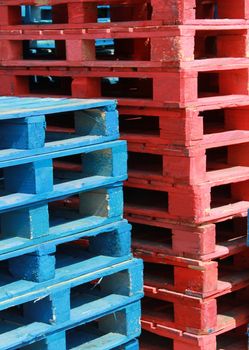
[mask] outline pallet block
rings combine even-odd
[[[0,68],[0,75],[3,83],[0,88],[0,93],[7,95],[43,95],[52,92],[56,96],[71,96],[83,98],[97,98],[101,96],[112,98],[118,98],[120,105],[143,107],[157,107],[184,108],[189,107],[213,109],[214,106],[220,105],[224,107],[237,103],[242,100],[248,104],[248,59],[224,58],[220,59],[210,59],[207,63],[193,66],[191,62],[185,68],[177,69],[169,68],[154,70],[150,68],[139,69],[131,68],[99,68],[84,66],[78,68],[74,67],[55,68],[51,69],[46,67],[25,69],[20,67],[12,68]],[[113,77],[119,78],[113,82]]]
[[[248,25],[228,25],[164,26],[146,26],[143,22],[136,25],[132,22],[126,22],[119,25],[110,23],[86,25],[83,30],[79,25],[73,25],[69,28],[45,25],[45,29],[41,29],[41,26],[28,25],[0,27],[0,45],[1,55],[0,59],[1,65],[6,66],[40,67],[45,66],[55,67],[88,65],[92,67],[113,67],[118,68],[135,66],[139,68],[155,68],[171,66],[181,66],[183,62],[198,60],[203,62],[211,58],[216,58],[218,64],[219,58],[230,57],[248,57],[247,39],[248,35]],[[29,43],[35,40],[55,40],[55,47],[50,54],[41,56],[30,53]],[[106,40],[108,39],[114,40],[113,50],[112,54],[104,53],[98,53],[98,48],[95,44],[96,40]]]
[[[235,4],[232,0],[228,2],[223,0],[216,2],[212,0],[208,2],[191,0],[187,1],[179,0],[172,0],[168,2],[164,0],[152,0],[148,2],[143,0],[139,1],[135,1],[110,0],[107,5],[111,5],[110,14],[111,21],[115,21],[150,20],[160,20],[164,23],[179,23],[188,24],[197,22],[202,23],[208,20],[214,22],[220,20],[226,23],[227,19],[236,23],[240,23],[249,18],[248,12],[248,6],[246,1],[242,0]],[[78,0],[77,2],[67,4],[66,0],[47,0],[42,2],[42,5],[50,5],[54,6],[53,10],[54,14],[53,19],[53,23],[60,23],[64,22],[71,23],[84,23],[97,21],[97,6],[100,2],[92,1]],[[3,23],[8,24],[16,24],[21,22],[21,15],[18,6],[23,5],[37,5],[36,0],[10,0],[7,2],[3,0],[1,2],[2,7]]]
[[[119,135],[118,130],[118,116],[115,102],[107,101],[95,101],[75,99],[29,98],[0,97],[0,134],[1,140],[0,145],[1,149],[0,156],[0,160],[4,160],[4,156],[7,152],[8,159],[18,158],[63,150],[100,143],[117,139]]]

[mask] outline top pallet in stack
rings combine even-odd
[[[140,309],[139,300],[142,295],[142,271],[141,260],[133,259],[130,252],[130,225],[122,219],[123,211],[122,181],[126,179],[127,173],[126,166],[127,154],[125,141],[118,141],[118,116],[115,101],[69,99],[0,97],[0,158],[1,180],[0,218],[1,226],[0,255],[1,266],[0,283],[0,306],[1,322],[0,349],[29,349],[52,350],[58,345],[64,350],[97,348],[123,350],[135,350],[139,347],[136,341],[128,342],[139,335],[140,329],[139,321]]]
[[[249,319],[249,313],[244,304],[247,297],[248,275],[248,253],[245,247],[246,225],[246,214],[248,206],[248,182],[249,178],[247,154],[248,142],[248,122],[247,117],[249,105],[248,86],[248,1],[198,1],[194,2],[178,1],[125,2],[109,1],[111,23],[97,23],[97,3],[92,1],[80,1],[73,3],[62,1],[51,1],[54,24],[21,25],[20,5],[34,5],[33,1],[22,1],[2,2],[3,24],[0,31],[2,49],[1,88],[5,94],[45,94],[50,93],[83,97],[117,97],[119,101],[120,123],[122,134],[128,140],[129,154],[129,179],[125,188],[126,215],[133,224],[134,239],[133,244],[136,254],[145,260],[145,290],[147,297],[144,304],[143,326],[146,330],[163,336],[159,348],[179,350],[195,350],[238,349],[238,344],[232,344]],[[34,59],[30,40],[54,40],[57,47],[46,60]],[[98,52],[94,41],[99,39],[114,39],[114,45],[111,49]],[[146,337],[144,348],[158,347],[158,338]]]
[[[14,1],[10,3],[2,1],[2,16],[0,37],[1,41],[1,64],[7,69],[1,70],[2,80],[7,78],[4,91],[10,94],[45,94],[50,85],[50,94],[71,94],[75,97],[110,96],[120,97],[120,105],[159,107],[171,106],[178,107],[195,106],[202,109],[211,104],[215,107],[223,103],[217,95],[235,95],[231,99],[243,99],[241,95],[247,95],[246,85],[247,71],[246,61],[247,55],[247,10],[235,11],[233,4],[231,11],[232,24],[226,20],[216,20],[215,25],[213,20],[206,20],[214,15],[214,6],[212,1],[198,1],[194,10],[195,2],[188,4],[178,0],[174,6],[155,1],[151,3],[144,1],[133,2],[111,1],[110,13],[111,23],[97,23],[97,3],[92,1],[65,2],[65,1],[45,2],[52,5],[51,19],[22,24],[21,5],[34,5],[36,1]],[[176,19],[172,21],[167,11],[178,13],[176,6],[180,9],[189,8],[189,18],[188,25],[171,25],[182,21]],[[104,52],[96,50],[95,39],[114,38],[114,48]],[[55,41],[50,53],[46,55],[40,51],[40,55],[33,55],[35,40],[39,41],[42,48],[50,39]],[[218,1],[218,14],[222,19],[223,1]],[[195,60],[215,56],[220,61]],[[111,77],[120,78],[115,84]],[[244,0],[241,9],[246,8],[247,4]],[[233,83],[238,77],[240,84]],[[43,78],[50,76],[51,80]],[[212,99],[206,98],[213,95]],[[40,84],[36,83],[40,78]]]

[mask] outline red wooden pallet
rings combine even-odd
[[[156,258],[152,257],[144,252],[139,254],[135,254],[136,256],[144,259],[144,274],[146,295],[163,300],[169,300],[164,298],[165,293],[171,291],[201,298],[215,297],[230,292],[235,289],[241,288],[249,284],[248,266],[249,267],[248,249],[244,246],[240,253],[215,261],[202,262],[198,260],[188,259],[180,257],[169,256],[162,254]]]
[[[235,329],[216,336],[212,335],[197,336],[193,336],[187,333],[176,332],[175,336],[171,338],[157,335],[148,331],[143,331],[140,340],[140,349],[143,350],[248,350],[247,342],[248,344],[248,338],[246,332],[246,325]],[[174,330],[171,330],[172,335],[173,334]]]
[[[199,335],[204,334],[209,334],[222,331],[228,320],[230,322],[242,320],[245,322],[249,320],[249,307],[248,303],[245,299],[245,292],[248,292],[248,273],[246,284],[241,282],[240,286],[245,286],[241,290],[237,285],[230,294],[221,294],[214,298],[204,299],[189,297],[179,293],[171,292],[163,289],[161,293],[156,293],[156,288],[145,286],[145,297],[142,302],[142,322],[148,322],[159,326],[168,327],[190,333]],[[239,282],[239,277],[235,275]]]
[[[235,177],[241,178],[243,182],[249,175],[249,163],[248,156],[249,138],[233,139],[231,132],[231,139],[219,139],[221,147],[209,144],[206,148],[202,143],[193,147],[177,147],[173,144],[159,147],[156,144],[150,145],[138,142],[128,143],[129,157],[128,156],[129,174],[128,184],[136,186],[140,179],[148,188],[167,189],[169,184],[184,184],[197,185],[206,182],[212,187],[232,182]],[[249,135],[248,131],[237,134]]]
[[[197,224],[220,221],[227,218],[245,215],[249,207],[248,176],[247,170],[242,176],[243,168],[239,167],[234,170],[234,176],[218,177],[212,182],[205,182],[201,184],[189,186],[177,184],[171,185],[157,186],[154,182],[153,185],[143,180],[135,182],[126,181],[125,194],[125,212],[127,219],[134,216],[148,218],[148,220],[177,221],[182,223],[187,222]]]
[[[5,95],[42,95],[46,94],[61,95],[72,95],[76,97],[101,97],[119,98],[120,105],[147,107],[194,107],[200,109],[212,109],[218,106],[226,107],[241,102],[249,104],[248,86],[248,59],[231,59],[219,59],[219,65],[215,64],[216,60],[210,59],[207,64],[201,66],[188,63],[188,68],[157,70],[133,68],[100,68],[83,67],[45,68],[33,68],[27,69],[19,67],[11,68],[1,68],[0,73],[2,83],[0,89],[0,94]],[[39,87],[33,92],[28,83],[30,76],[57,77],[62,85],[66,86],[66,90],[61,88],[57,91],[47,88],[43,90]],[[120,79],[114,83],[110,83],[107,78],[119,77]]]
[[[151,322],[145,321],[142,320],[142,328],[145,330],[159,335],[165,337],[173,338],[174,350],[217,350],[217,346],[219,343],[218,336],[248,322],[248,315],[243,315],[243,310],[237,310],[241,312],[239,312],[235,315],[231,317],[224,318],[223,329],[218,332],[208,335],[195,335],[188,332],[177,331],[177,330],[172,328]],[[220,348],[218,346],[218,349],[223,350],[229,349],[230,350],[237,350],[237,348],[228,348],[230,347]]]
[[[167,222],[169,223],[152,220],[145,220],[141,217],[131,217],[130,221],[133,227],[132,232],[132,246],[135,255],[144,257],[145,259],[150,259],[156,262],[160,262],[164,256],[180,256],[203,261],[209,261],[221,257],[233,255],[242,251],[245,249],[247,232],[247,216],[225,220],[224,222],[211,223],[206,225],[194,226]]]
[[[143,108],[135,107],[119,106],[120,129],[122,137],[128,141],[130,148],[134,150],[142,144],[144,152],[155,149],[156,144],[158,149],[163,149],[164,145],[187,146],[201,145],[206,148],[217,147],[221,147],[232,142],[237,143],[247,142],[249,125],[248,118],[248,106],[222,108],[218,105],[209,110],[201,111],[194,109]]]
[[[103,4],[111,5],[111,17],[112,21],[130,21],[138,17],[142,20],[159,19],[167,23],[192,23],[195,21],[202,22],[206,20],[214,21],[217,17],[226,22],[226,19],[235,20],[249,19],[248,3],[244,0],[240,0],[235,3],[233,0],[218,0],[217,3],[218,8],[216,13],[214,0],[204,1],[186,0],[173,0],[169,1],[161,0],[153,0],[149,1],[143,0],[139,1],[129,0],[111,0],[107,1],[103,0],[97,2],[96,0],[80,0],[76,1],[72,4],[68,3],[66,8],[66,0],[43,0],[38,2],[41,5],[58,5],[56,11],[59,8],[62,17],[68,17],[68,21],[72,22],[79,21],[84,22],[96,20],[96,6]],[[9,0],[7,1],[1,0],[0,5],[38,5],[36,0]],[[3,17],[6,23],[20,20],[20,15],[16,11],[9,6],[9,13]]]
[[[118,25],[110,23],[87,25],[82,29],[82,25],[70,25],[70,28],[56,25],[45,25],[46,30],[37,25],[30,26],[24,25],[20,26],[16,25],[7,27],[1,26],[0,34],[1,66],[15,66],[36,67],[48,65],[52,67],[70,65],[80,65],[89,63],[92,67],[96,66],[121,68],[125,66],[154,67],[172,65],[177,65],[184,61],[203,60],[213,58],[236,57],[248,57],[248,25],[241,25],[231,26],[227,25],[175,26],[146,26],[145,23],[135,25],[130,22]],[[32,59],[24,56],[23,45],[25,40],[55,40],[56,47],[54,55],[48,55],[42,58]],[[114,51],[109,53],[97,55],[95,44],[95,39],[110,39],[115,39]]]

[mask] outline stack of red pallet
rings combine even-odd
[[[120,0],[99,1],[85,0],[64,1],[10,0],[1,2],[0,49],[1,53],[0,94],[59,95],[72,95],[76,97],[114,97],[119,99],[120,129],[129,146],[129,178],[125,188],[126,216],[133,225],[133,245],[136,256],[143,258],[145,263],[145,295],[142,322],[144,331],[140,348],[148,350],[247,350],[246,326],[249,321],[248,293],[249,289],[249,255],[246,246],[246,217],[249,204],[249,46],[249,2],[245,0]],[[52,4],[53,24],[20,25],[20,5],[36,5]],[[56,52],[51,60],[31,59],[23,54],[23,46],[32,40],[55,40]],[[110,4],[111,23],[97,23],[97,4]],[[100,53],[96,52],[95,39],[114,39],[114,48]]]

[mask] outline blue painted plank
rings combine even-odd
[[[18,98],[14,97],[5,97],[9,100],[4,102],[0,100],[0,120],[29,117],[47,114],[52,114],[65,112],[72,111],[77,111],[86,109],[101,108],[105,108],[108,110],[115,110],[116,106],[116,101],[112,100],[92,99],[59,98],[42,98],[22,97]]]

